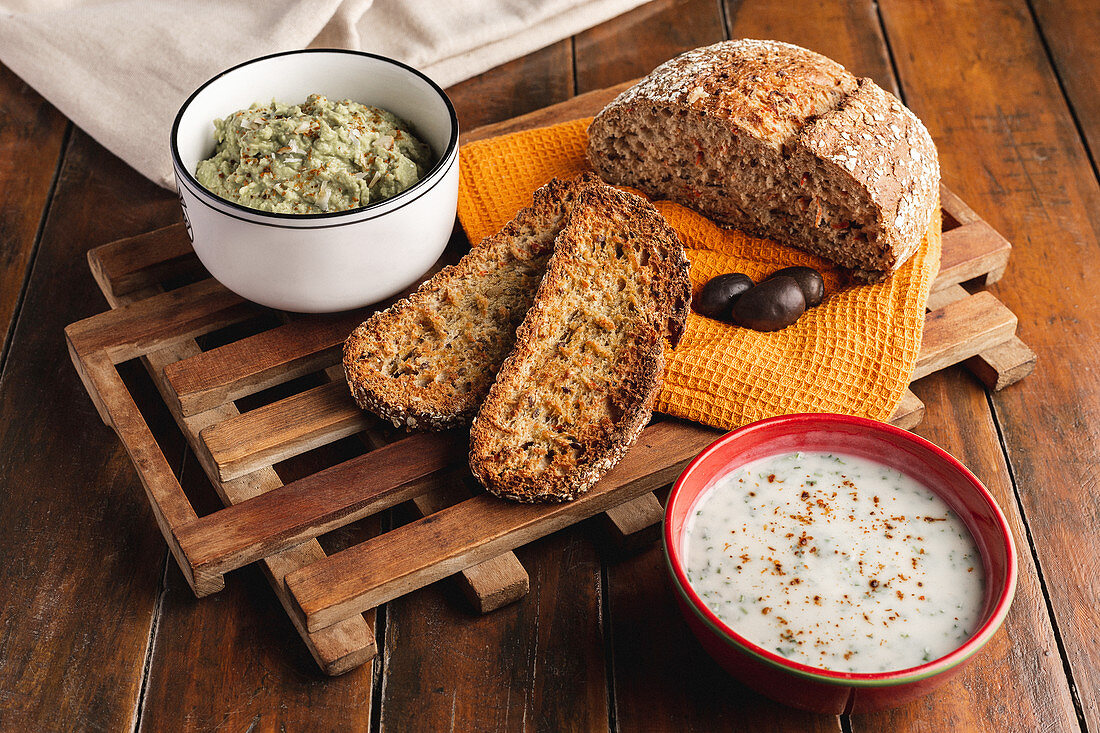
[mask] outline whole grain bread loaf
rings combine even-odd
[[[662,64],[641,82],[622,93],[597,116],[589,128],[588,159],[608,182],[636,187],[653,198],[668,199],[696,209],[717,222],[800,247],[830,259],[866,281],[880,280],[896,269],[916,250],[932,217],[937,214],[939,172],[936,149],[924,125],[893,96],[865,78],[856,78],[836,62],[808,50],[782,42],[742,39],[696,49]]]
[[[533,306],[517,331],[515,349],[503,364],[471,429],[470,467],[476,477],[494,495],[525,502],[559,502],[574,499],[617,463],[648,422],[663,369],[663,341],[666,336],[675,343],[684,329],[690,295],[688,264],[678,237],[657,211],[643,198],[601,184],[580,190],[558,237]]]
[[[446,268],[424,283],[409,297],[376,314],[356,329],[345,342],[343,360],[346,377],[357,404],[399,425],[414,429],[441,429],[468,422],[478,410],[502,361],[512,349],[516,329],[531,306],[562,224],[579,191],[602,182],[588,174],[570,181],[554,180],[535,192],[531,206],[520,211],[500,232],[481,241],[455,265]]]

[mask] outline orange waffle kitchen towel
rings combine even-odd
[[[938,209],[920,249],[888,281],[872,285],[849,283],[843,270],[824,260],[791,247],[717,226],[702,215],[670,202],[655,201],[655,205],[681,237],[691,264],[690,274],[694,293],[715,274],[741,271],[757,281],[788,265],[808,265],[822,272],[826,285],[826,300],[783,331],[763,333],[725,324],[691,313],[686,334],[676,349],[666,349],[666,370],[655,408],[661,412],[728,430],[765,417],[800,412],[838,412],[886,420],[893,414],[909,381],[920,348],[928,293],[939,266],[941,224]],[[498,231],[518,210],[530,204],[533,192],[554,177],[568,178],[590,169],[584,156],[589,118],[466,144],[462,149],[458,216],[472,243]]]

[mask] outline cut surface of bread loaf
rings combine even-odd
[[[357,404],[400,426],[416,429],[442,429],[468,422],[479,408],[502,361],[512,349],[516,330],[532,303],[557,236],[578,192],[591,185],[603,185],[589,174],[569,181],[555,179],[535,192],[532,205],[522,211],[498,233],[483,240],[453,266],[446,267],[419,287],[411,296],[374,315],[355,330],[344,343],[343,361],[346,377]]]
[[[648,422],[663,369],[663,338],[676,342],[684,328],[690,296],[687,261],[678,236],[650,204],[637,196],[602,185],[581,190],[561,230],[534,303],[517,332],[515,349],[502,366],[471,429],[470,467],[476,477],[494,495],[525,502],[559,502],[575,499],[618,462]]]
[[[866,281],[879,281],[898,268],[918,247],[938,201],[939,171],[935,147],[924,125],[902,103],[868,79],[855,77],[830,58],[781,42],[741,39],[696,49],[669,61],[615,99],[595,119],[589,129],[588,160],[607,182],[638,188],[653,198],[667,199],[698,210],[719,223],[800,247],[832,260]]]

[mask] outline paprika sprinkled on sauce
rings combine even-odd
[[[976,630],[983,602],[984,579],[980,555],[966,526],[936,494],[909,476],[874,461],[847,455],[806,452],[772,456],[749,464],[719,479],[697,502],[685,529],[683,551],[688,581],[710,609],[736,632],[758,645],[797,662],[836,671],[869,672],[901,670],[935,660],[961,645]]]

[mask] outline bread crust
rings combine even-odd
[[[707,166],[707,159],[722,152],[712,149],[682,150],[693,143],[688,129],[728,130],[726,144],[735,145],[735,135],[747,136],[769,154],[762,164],[778,179],[790,178],[783,162],[800,156],[817,161],[832,181],[873,208],[873,236],[868,236],[852,256],[839,263],[852,268],[857,278],[879,281],[902,264],[918,247],[938,199],[939,168],[935,147],[924,125],[902,103],[868,79],[856,78],[837,63],[812,51],[781,42],[741,39],[696,49],[670,60],[611,102],[595,119],[589,129],[588,160],[606,181],[638,187],[653,198],[666,198],[697,209],[723,224],[737,226],[762,236],[781,236],[779,228],[754,221],[753,213],[731,212],[723,204],[738,190],[738,178]],[[698,162],[696,166],[669,166],[667,161],[632,161],[623,159],[613,142],[636,133],[655,114],[665,119],[663,144]],[[643,164],[675,168],[660,182],[637,171]],[[794,240],[790,242],[835,260],[836,252],[826,252],[812,242]]]
[[[511,349],[517,325],[528,309],[541,279],[555,239],[578,192],[591,185],[604,185],[589,174],[570,180],[554,179],[534,193],[532,205],[520,211],[500,232],[484,239],[456,264],[445,268],[421,285],[412,295],[371,316],[348,337],[343,348],[343,365],[348,385],[358,405],[403,428],[429,430],[445,429],[466,423],[473,417],[489,389],[496,370]],[[470,302],[483,306],[471,311]]]
[[[777,150],[796,136],[806,123],[834,108],[857,87],[857,81],[843,66],[822,55],[801,47],[778,41],[742,39],[721,42],[686,52],[662,64],[631,88],[625,90],[601,112],[596,121],[606,113],[636,106],[659,106],[699,112],[708,117],[722,120],[762,140]]]
[[[883,236],[884,267],[879,270],[856,271],[856,276],[872,281],[881,279],[904,263],[916,250],[922,240],[931,217],[938,213],[939,175],[937,151],[924,124],[893,96],[866,78],[861,78],[855,91],[839,106],[803,128],[799,135],[799,143],[823,160],[831,162],[875,203],[879,229]]]
[[[474,475],[493,495],[526,503],[571,501],[587,490],[623,457],[648,423],[664,367],[663,339],[678,340],[685,326],[690,296],[687,259],[677,235],[648,201],[603,185],[582,191],[562,230],[533,305],[517,332],[515,349],[504,363],[471,429],[470,467]],[[583,284],[589,281],[591,299],[597,312],[586,310]],[[605,332],[610,346],[605,349],[597,342]]]

